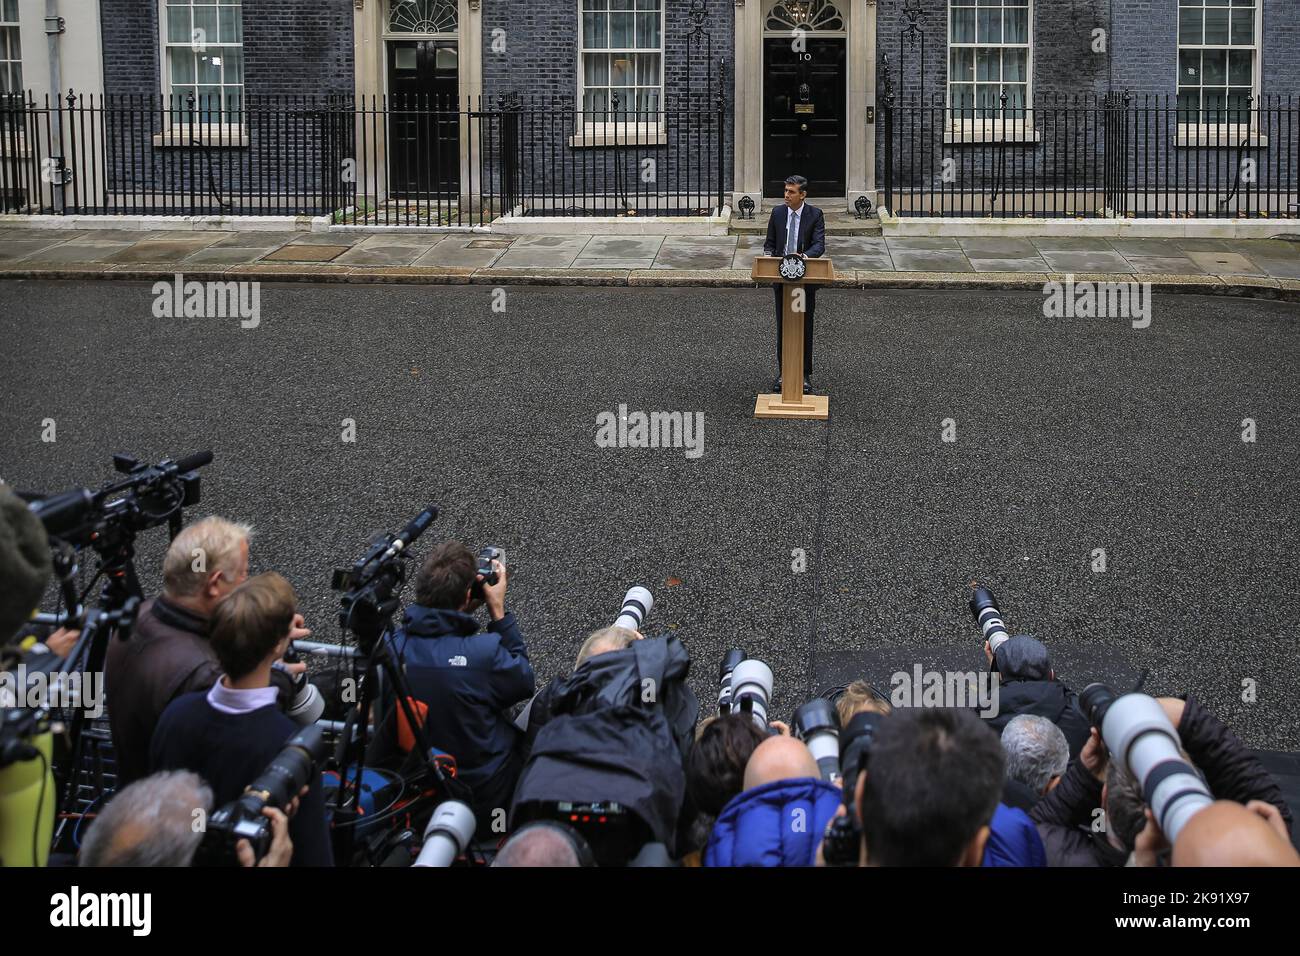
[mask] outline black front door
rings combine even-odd
[[[782,197],[785,177],[796,173],[809,179],[809,194],[813,199],[846,196],[846,40],[842,38],[820,38],[808,36],[803,50],[794,50],[791,38],[773,37],[764,40],[764,64],[765,70],[763,172],[765,198]]]
[[[389,41],[389,168],[393,195],[404,197],[450,197],[458,194],[460,168],[459,153],[458,54],[456,40],[430,40]]]

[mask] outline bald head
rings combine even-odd
[[[805,744],[791,737],[782,735],[770,737],[756,747],[746,765],[744,776],[744,789],[749,789],[780,780],[821,776],[818,764]]]
[[[572,841],[560,830],[558,825],[544,823],[528,825],[512,836],[501,850],[492,864],[496,867],[579,867],[581,863]]]
[[[1172,864],[1181,867],[1259,867],[1300,866],[1300,857],[1290,843],[1259,815],[1240,804],[1230,801],[1218,801],[1194,815],[1183,827],[1173,848]]]

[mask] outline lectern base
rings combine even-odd
[[[829,397],[822,395],[804,395],[801,403],[786,404],[781,393],[764,393],[758,395],[754,413],[757,418],[803,419],[814,419],[827,420],[829,415]]]

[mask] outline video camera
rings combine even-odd
[[[348,569],[334,569],[331,585],[332,590],[343,592],[338,622],[344,629],[355,633],[368,654],[381,633],[388,619],[397,609],[399,602],[395,595],[406,580],[405,550],[436,520],[439,512],[437,506],[430,506],[421,512],[400,531],[378,541]]]
[[[150,467],[129,454],[114,454],[114,469],[128,477],[107,484],[95,492],[80,488],[29,502],[30,509],[42,522],[48,535],[79,549],[90,546],[101,552],[124,539],[165,522],[173,523],[173,535],[178,532],[182,509],[200,502],[200,479],[197,469],[213,461],[212,451],[195,452],[177,461],[168,459]]]

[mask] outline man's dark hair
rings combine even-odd
[[[437,546],[421,565],[414,582],[414,592],[417,603],[428,608],[459,610],[464,603],[466,593],[475,579],[477,566],[474,554],[462,542],[448,541]]]
[[[713,720],[703,729],[690,751],[686,766],[686,773],[688,793],[700,812],[716,817],[731,799],[742,791],[745,767],[752,753],[766,737],[749,714],[733,714]]]
[[[280,642],[288,636],[297,610],[296,596],[288,581],[275,572],[267,572],[246,580],[218,602],[209,621],[209,640],[225,674],[232,678],[239,679],[253,672]]]
[[[797,186],[801,192],[806,193],[807,191],[808,180],[804,177],[796,174],[788,177],[784,180],[785,184],[792,184]]]
[[[863,830],[869,863],[874,866],[953,866],[979,830],[990,822],[1002,792],[1005,757],[998,738],[971,712],[957,709],[901,708],[880,724],[870,755],[861,808]]]

